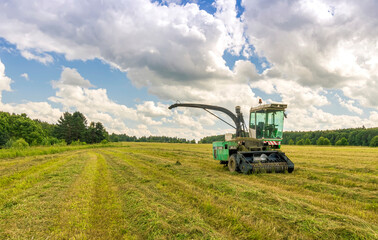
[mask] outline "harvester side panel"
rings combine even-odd
[[[235,151],[237,147],[237,143],[232,141],[220,141],[216,142],[213,142],[213,156],[215,160],[224,161],[228,161],[230,154],[230,149],[232,150],[234,149]]]

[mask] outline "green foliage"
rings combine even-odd
[[[331,143],[329,139],[327,138],[321,137],[317,140],[316,144],[317,142],[317,145],[331,145]]]
[[[326,138],[323,137],[321,137],[316,141],[317,145],[324,145],[324,139]]]
[[[110,142],[108,140],[104,139],[101,141],[101,144],[108,144]]]
[[[225,135],[214,135],[216,136],[211,136],[205,137],[201,139],[200,139],[199,143],[211,143],[217,141],[225,141]]]
[[[89,127],[87,127],[87,121],[85,117],[82,113],[78,112],[71,114],[67,112],[62,115],[56,125],[43,122],[39,120],[32,120],[25,114],[10,114],[6,112],[0,112],[0,148],[2,147],[10,148],[15,140],[22,138],[27,142],[29,146],[36,146],[40,145],[45,146],[49,146],[56,145],[63,146],[74,141],[82,140],[81,145],[86,142],[91,143],[99,143],[103,140],[108,138],[108,134],[102,123],[99,122],[95,123],[91,123]]]
[[[284,132],[282,144],[288,144],[289,140],[292,139],[296,140],[297,139],[309,139],[311,142],[311,144],[316,144],[317,140],[321,137],[328,138],[332,145],[336,145],[337,141],[343,138],[347,138],[348,145],[355,146],[368,146],[373,138],[378,135],[378,128],[366,128],[362,127],[363,128],[342,129],[336,130],[316,131],[300,132],[301,131]],[[306,142],[305,143],[307,146]]]
[[[5,143],[4,147],[7,148],[11,148],[13,144],[13,143],[15,140],[14,139],[10,139]]]
[[[371,142],[370,140],[370,145],[368,146],[373,147],[378,147],[378,136],[374,136],[376,137],[372,138]]]
[[[45,137],[42,141],[41,145],[44,146],[49,146],[57,144],[61,141],[60,140],[54,137]]]
[[[11,147],[15,149],[24,149],[30,146],[29,145],[23,138],[21,138],[17,140],[12,142],[12,146]]]
[[[76,141],[80,139],[85,139],[86,135],[86,131],[87,129],[86,127],[87,121],[85,117],[82,113],[78,112],[73,113],[73,114],[66,112],[59,118],[58,122],[54,131],[54,133],[57,138],[64,139],[69,145],[72,141]]]
[[[294,145],[294,140],[290,139],[288,142],[289,145]]]
[[[66,146],[67,144],[65,140],[63,139],[59,140],[56,144],[53,145],[56,146]]]
[[[299,139],[301,140],[297,141],[296,145],[304,145],[304,140],[303,139]]]
[[[190,143],[190,140],[188,140],[184,138],[171,137],[163,136],[151,136],[147,137],[143,136],[139,138],[135,136],[129,136],[125,134],[114,134],[114,133],[108,136],[110,142],[151,142],[170,143]]]
[[[347,146],[348,144],[348,140],[344,137],[340,139],[335,143],[335,145],[340,146]]]
[[[305,141],[304,145],[311,145],[311,141],[308,137]]]
[[[67,112],[60,117],[54,131],[54,135],[59,138],[65,140],[69,144],[78,144],[77,140],[83,140],[91,144],[95,143],[99,143],[103,140],[108,138],[108,134],[105,128],[101,122],[96,122],[98,123],[91,122],[87,128],[87,121],[85,117],[82,113],[78,112],[71,114]],[[83,142],[79,143],[83,145]]]
[[[0,112],[0,146],[3,145],[4,145],[10,140],[9,129],[9,113],[1,112]]]
[[[99,143],[108,138],[108,134],[101,122],[96,122],[98,123],[91,122],[90,125],[87,130],[86,137],[86,141],[89,143]]]
[[[71,144],[73,146],[82,145],[86,145],[87,143],[85,142],[81,142],[79,138],[77,141],[72,141]]]
[[[22,138],[30,145],[36,145],[41,143],[46,134],[43,130],[40,124],[28,118],[26,114],[21,114],[19,115],[15,114],[11,114],[4,112],[0,112],[0,145],[5,145],[11,138],[17,139]]]

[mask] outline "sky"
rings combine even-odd
[[[239,0],[161,0],[157,1],[141,0],[106,0],[81,1],[67,0],[35,1],[23,0],[13,1],[1,0],[0,5],[0,95],[0,112],[25,113],[31,118],[56,123],[63,112],[81,111],[91,121],[103,123],[109,133],[124,133],[128,135],[143,136],[155,135],[199,139],[205,136],[234,132],[232,128],[202,110],[183,108],[169,110],[168,106],[178,101],[222,106],[234,111],[235,106],[240,105],[247,121],[250,107],[258,105],[260,97],[264,103],[281,102],[288,104],[284,130],[319,130],[378,126],[378,6],[378,2],[373,0],[295,0],[291,1]],[[229,121],[226,116],[218,114]]]

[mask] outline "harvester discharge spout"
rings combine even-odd
[[[170,106],[169,105],[169,109],[170,109],[178,107],[183,107],[198,108],[203,109],[216,117],[227,124],[236,129],[236,137],[245,137],[246,135],[246,128],[245,126],[243,117],[239,106],[236,107],[236,115],[229,110],[225,108],[217,106],[203,104],[187,103],[177,103]],[[228,123],[224,120],[207,110],[213,110],[222,112],[229,116],[233,121],[235,125],[236,126],[233,126]]]

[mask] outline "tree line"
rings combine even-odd
[[[292,131],[283,133],[283,139],[282,144],[297,145],[339,145],[344,146],[348,145],[353,146],[370,146],[374,147],[378,146],[378,128],[368,128],[363,127],[359,128],[354,128],[333,130],[317,131]]]
[[[363,127],[361,128],[355,128],[334,130],[316,131],[288,131],[283,133],[283,137],[282,144],[293,145],[325,145],[348,146],[346,145],[355,146],[367,146],[378,147],[378,128],[367,128]],[[200,139],[199,143],[211,143],[215,141],[225,141],[225,135],[216,135],[214,136],[208,136]]]
[[[101,122],[90,122],[89,125],[85,116],[78,111],[73,113],[66,112],[58,119],[56,124],[52,124],[35,119],[33,120],[25,114],[12,114],[5,112],[0,112],[0,148],[9,147],[15,147],[20,148],[22,147],[44,145],[44,146],[57,145],[65,145],[69,144],[73,145],[84,144],[90,144],[110,141],[113,142],[150,142],[173,143],[195,143],[195,140],[188,140],[183,138],[160,136],[138,137],[112,133],[110,136]]]
[[[38,120],[38,119],[33,120],[25,114],[12,114],[5,112],[0,112],[0,148],[7,147],[12,147],[12,145],[34,146],[41,145],[58,145],[75,144],[98,143],[108,138],[108,133],[101,122],[91,122],[89,126],[86,118],[81,112],[74,112],[73,114],[66,112],[58,119],[56,124],[52,124]]]
[[[201,139],[200,139],[199,143],[204,143],[202,144],[211,143],[217,141],[225,141],[225,135],[215,135],[213,136],[208,136]]]
[[[194,140],[188,140],[184,138],[171,137],[163,136],[148,136],[150,137],[143,136],[139,138],[135,136],[129,136],[125,134],[118,134],[112,133],[109,137],[109,141],[114,142],[151,142],[170,143],[195,143],[197,142],[193,139]]]
[[[88,122],[85,116],[78,111],[73,113],[66,112],[58,119],[56,124],[52,124],[36,119],[32,120],[25,114],[12,114],[5,112],[0,112],[0,148],[7,147],[14,145],[31,146],[44,145],[89,144],[109,141],[114,142],[150,142],[173,143],[195,143],[195,140],[188,140],[184,138],[161,136],[138,137],[112,133],[110,136],[101,122]],[[294,145],[335,145],[370,146],[374,147],[378,146],[378,128],[355,128],[334,130],[318,131],[292,131],[284,132],[282,144]],[[215,141],[225,141],[224,135],[203,137],[198,143],[211,143]]]

